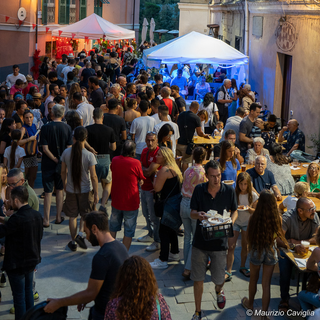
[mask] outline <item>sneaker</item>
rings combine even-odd
[[[159,259],[155,259],[154,261],[150,263],[151,267],[154,269],[164,269],[168,268],[168,264],[165,260],[164,262]]]
[[[153,252],[159,250],[160,248],[160,243],[156,242],[153,242],[150,246],[146,247],[146,248],[145,250],[149,252]]]
[[[75,239],[75,240],[80,247],[80,248],[85,249],[87,249],[87,246],[85,242],[85,238],[80,236],[81,235],[77,235]]]
[[[221,290],[220,293],[216,293],[217,297],[217,304],[219,308],[219,309],[223,309],[225,307],[226,301],[225,295],[223,290]]]
[[[175,254],[174,254],[170,252],[169,255],[169,260],[174,261],[180,261],[180,258],[179,253]]]
[[[148,235],[147,235],[140,237],[136,240],[139,242],[152,242],[154,241],[153,238]]]
[[[71,240],[68,244],[68,248],[69,247],[71,251],[76,251],[77,249],[77,244],[72,242]]]
[[[6,277],[4,272],[2,272],[0,282],[0,287],[5,287],[7,284]]]
[[[191,320],[201,320],[202,319],[201,314],[201,312],[195,312],[195,313],[192,318]]]
[[[108,214],[107,211],[106,207],[101,205],[100,206],[98,211],[100,211],[106,214]]]
[[[9,314],[15,314],[15,309],[16,308],[12,307],[9,312],[11,313]]]
[[[39,300],[39,293],[36,291],[33,296],[34,296],[34,300],[35,302]]]

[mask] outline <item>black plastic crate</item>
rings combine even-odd
[[[234,236],[232,223],[228,223],[219,225],[215,226],[201,226],[201,229],[204,240],[207,241],[218,239],[225,237],[232,237]]]

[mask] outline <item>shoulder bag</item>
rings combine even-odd
[[[155,193],[154,197],[155,199],[154,208],[155,214],[157,217],[161,217],[163,216],[164,208],[166,202],[175,188],[178,183],[178,178],[177,181],[175,185],[172,189],[168,195],[165,200],[161,200],[161,192]]]
[[[61,175],[61,158],[60,160],[61,154],[60,147],[58,142],[56,130],[56,126],[54,124],[53,128],[54,130],[55,140],[56,144],[58,153],[58,164],[57,162],[55,172]]]
[[[25,144],[24,145],[25,152],[27,157],[30,156],[34,156],[36,154],[37,146],[37,139],[35,140],[30,141]],[[30,137],[28,132],[29,131],[25,130],[26,132],[27,138],[29,138]]]

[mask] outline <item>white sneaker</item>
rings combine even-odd
[[[168,264],[165,260],[164,262],[159,259],[155,259],[154,261],[150,263],[151,267],[154,269],[164,269],[168,268]]]
[[[153,242],[150,246],[146,247],[146,248],[145,250],[149,252],[153,252],[159,250],[160,248],[160,243],[156,242]]]
[[[154,241],[153,238],[148,235],[147,235],[140,237],[136,240],[139,242],[152,242]]]
[[[169,260],[174,261],[180,261],[179,253],[175,254],[172,254],[170,251],[169,256]]]

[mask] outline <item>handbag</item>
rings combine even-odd
[[[55,169],[55,172],[61,175],[61,161],[60,159],[61,155],[60,148],[57,137],[56,130],[56,126],[53,126],[55,138],[56,146],[57,144],[58,158],[58,162]]]
[[[212,112],[211,119],[209,119],[209,126],[212,130],[216,129],[216,125],[218,120],[217,119],[216,114],[215,116],[214,110],[215,104],[214,104]]]
[[[155,197],[154,210],[156,216],[161,218],[163,216],[164,208],[166,202],[175,188],[178,182],[178,179],[175,185],[170,192],[166,198],[167,199],[161,200],[161,192],[155,193]]]
[[[36,154],[37,146],[37,140],[33,140],[28,142],[24,145],[24,147],[26,155],[27,156],[34,156]],[[27,130],[26,129],[26,134],[28,138],[30,137]]]

